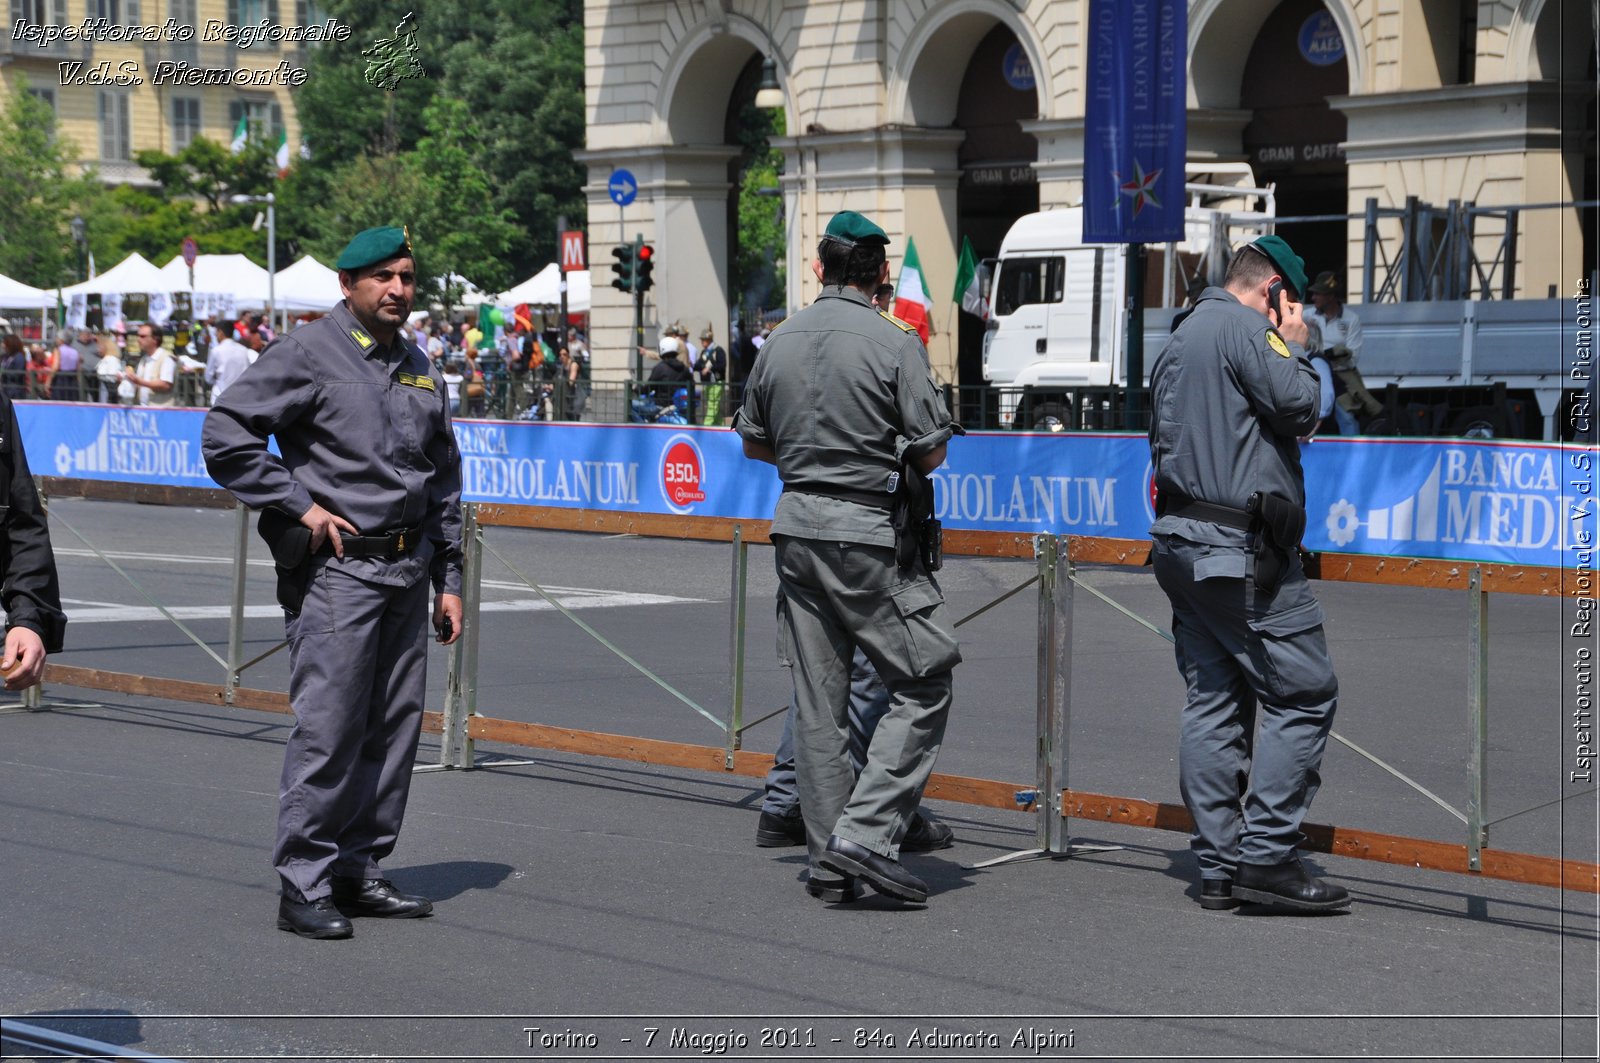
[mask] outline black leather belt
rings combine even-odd
[[[363,558],[377,558],[393,560],[410,553],[421,540],[421,525],[368,536],[341,534],[342,549],[344,557]],[[318,553],[333,554],[332,541],[325,541]]]
[[[1244,531],[1254,530],[1255,517],[1247,511],[1201,501],[1168,492],[1162,492],[1162,504],[1161,515],[1186,518],[1212,523]]]
[[[889,512],[893,511],[893,497],[885,493],[855,490],[807,484],[784,484],[783,493],[797,493],[817,495],[850,502]]]

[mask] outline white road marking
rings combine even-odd
[[[597,590],[565,588],[560,590],[552,589],[552,595],[564,607],[571,610],[702,603],[708,600],[673,596]],[[125,622],[146,622],[166,619],[155,607],[96,602],[65,602],[70,624]],[[484,601],[479,608],[483,612],[527,612],[552,611],[553,607],[541,598]],[[181,621],[227,619],[230,614],[229,606],[169,606],[168,611]],[[282,618],[282,611],[277,605],[246,605],[243,612],[247,619]]]

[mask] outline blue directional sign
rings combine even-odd
[[[635,199],[638,188],[638,182],[632,173],[625,169],[617,169],[610,175],[608,186],[610,197],[617,205],[625,207]]]

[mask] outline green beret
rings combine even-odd
[[[826,228],[824,237],[852,246],[862,241],[875,240],[887,245],[890,241],[883,229],[856,211],[842,211],[833,216]]]
[[[407,232],[400,227],[379,227],[366,230],[356,235],[343,250],[335,265],[337,270],[358,270],[402,255],[414,257]]]
[[[1294,253],[1286,241],[1276,235],[1267,235],[1259,238],[1250,245],[1268,258],[1274,265],[1295,299],[1303,301],[1307,286],[1307,280],[1303,258]]]

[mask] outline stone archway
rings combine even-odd
[[[917,19],[892,66],[887,91],[887,120],[904,126],[957,131],[930,160],[935,171],[906,191],[906,229],[914,239],[935,300],[935,346],[943,340],[941,378],[963,386],[982,385],[980,320],[957,312],[949,301],[962,236],[970,237],[980,258],[997,254],[1000,240],[1014,219],[1039,208],[1038,145],[1031,128],[1051,97],[1050,72],[1032,26],[1019,15],[1015,5],[994,0],[949,0],[931,5]]]

